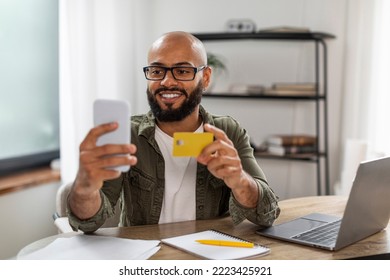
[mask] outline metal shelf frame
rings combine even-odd
[[[278,96],[255,94],[248,95],[229,93],[210,93],[202,95],[207,98],[242,98],[255,99],[272,100],[306,101],[310,101],[315,103],[315,127],[317,139],[317,146],[321,151],[315,154],[298,157],[288,156],[290,157],[281,157],[260,153],[254,154],[257,157],[272,159],[297,160],[317,163],[317,194],[321,195],[324,188],[326,196],[330,194],[329,175],[329,157],[328,126],[328,103],[327,99],[328,93],[328,80],[327,71],[328,67],[327,62],[328,59],[326,39],[332,39],[336,36],[327,33],[319,32],[304,32],[300,33],[284,32],[259,32],[255,33],[194,33],[193,35],[202,41],[242,40],[276,40],[299,41],[308,41],[314,43],[315,47],[315,58],[314,56],[316,94],[312,96]],[[321,132],[321,117],[320,112],[322,103],[323,109],[322,115],[323,127]],[[320,139],[324,140],[322,149],[320,149]],[[324,160],[323,167],[321,158]],[[319,88],[321,83],[322,89]]]

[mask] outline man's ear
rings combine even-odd
[[[211,82],[212,75],[212,71],[211,67],[207,66],[203,71],[203,81],[204,91],[206,90]]]

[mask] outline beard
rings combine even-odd
[[[201,80],[193,91],[189,94],[186,90],[178,88],[170,88],[162,87],[158,89],[153,93],[150,92],[149,88],[147,88],[147,92],[148,102],[150,106],[152,112],[155,117],[158,121],[165,122],[171,122],[180,121],[184,119],[191,114],[200,103],[203,91],[203,84]],[[168,109],[164,110],[160,107],[156,99],[156,94],[162,91],[178,91],[184,94],[187,98],[180,107],[176,109],[172,108],[172,105],[168,106]]]

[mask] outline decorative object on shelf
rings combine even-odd
[[[222,76],[222,73],[227,72],[227,69],[224,62],[223,61],[218,55],[208,52],[207,55],[207,65],[212,68],[213,72],[212,77],[212,79],[207,91],[209,92],[214,88],[216,81],[221,74]]]
[[[233,20],[229,20],[226,25],[226,31],[229,32],[236,32],[247,33],[256,32],[256,25],[254,21],[249,19],[231,19]]]
[[[207,55],[207,62],[208,66],[212,67],[214,70],[219,71],[226,71],[226,67],[224,63],[220,57],[218,55],[208,52]]]

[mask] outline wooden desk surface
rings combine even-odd
[[[281,260],[318,259],[322,260],[331,259],[345,259],[386,253],[390,253],[390,227],[388,224],[387,229],[354,244],[335,252],[314,248],[273,239],[256,235],[255,231],[259,227],[246,220],[235,228],[232,223],[230,217],[226,217],[215,220],[202,220],[177,223],[119,228],[101,228],[94,234],[105,236],[111,236],[136,239],[160,239],[209,229],[213,228],[269,247],[272,253],[257,258],[262,259]],[[338,196],[314,196],[284,200],[279,203],[282,211],[280,216],[275,223],[276,224],[286,221],[314,212],[318,212],[341,216],[344,210],[347,198]],[[198,259],[197,257],[164,244],[161,244],[161,249],[150,259]]]

